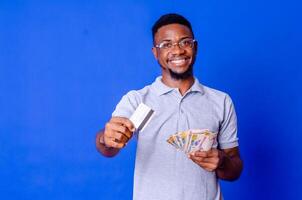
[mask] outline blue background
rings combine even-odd
[[[180,1],[174,0],[130,1],[99,1],[95,0],[79,1],[58,0],[46,1],[11,1],[0,0],[0,199],[131,199],[132,195],[133,173],[136,142],[132,141],[117,157],[110,159],[102,157],[95,149],[95,133],[104,126],[120,98],[129,90],[141,88],[150,83],[160,74],[160,70],[151,53],[152,40],[150,27],[160,15],[169,12],[177,12],[187,17],[192,23],[196,38],[199,42],[199,50],[194,73],[202,83],[230,94],[235,104],[239,122],[240,149],[244,163],[244,172],[237,182],[221,182],[225,199],[302,199],[301,187],[302,169],[301,155],[302,103],[302,64],[301,60],[302,48],[301,3],[293,0],[284,0]]]

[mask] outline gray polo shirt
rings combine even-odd
[[[237,122],[234,107],[230,98],[227,94],[202,85],[199,82],[196,78],[191,88],[182,96],[177,88],[171,88],[167,86],[161,81],[161,77],[158,77],[153,84],[147,86],[140,90],[128,92],[121,100],[118,104],[112,116],[120,116],[129,118],[139,104],[143,103],[152,108],[155,112],[154,116],[147,126],[141,132],[137,133],[138,142],[137,147],[134,177],[134,183],[133,200],[217,200],[222,199],[222,196],[218,180],[214,172],[208,172],[193,162],[183,153],[177,150],[165,140],[172,134],[189,129],[208,129],[214,132],[219,132],[214,148],[226,149],[238,146],[237,129]]]

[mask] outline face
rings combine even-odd
[[[183,25],[179,24],[169,24],[171,25],[166,25],[160,28],[155,35],[154,42],[155,42],[155,46],[160,44],[163,42],[170,42],[175,45],[167,49],[163,48],[153,47],[152,51],[155,57],[162,68],[163,76],[168,76],[174,79],[183,79],[187,78],[192,75],[192,70],[197,50],[197,44],[195,41],[193,48],[189,47],[180,47],[175,43],[188,39],[193,39],[193,36],[189,28]]]

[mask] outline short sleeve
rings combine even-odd
[[[233,103],[231,99],[227,94],[224,103],[223,121],[221,122],[219,132],[218,138],[219,148],[224,149],[232,148],[237,146],[239,145],[238,141],[237,132],[237,118],[235,110]]]
[[[117,105],[113,113],[112,112],[112,117],[123,117],[130,118],[130,117],[135,110],[136,108],[139,104],[139,96],[137,92],[133,90],[133,91],[128,92],[126,95],[125,94]]]

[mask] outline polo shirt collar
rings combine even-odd
[[[159,96],[170,92],[173,90],[174,90],[178,88],[173,88],[166,85],[162,82],[162,76],[158,76],[152,85],[152,87],[154,90]],[[187,92],[200,92],[202,95],[204,92],[203,86],[200,83],[197,78],[194,77],[194,82],[192,86]]]
[[[194,77],[194,82],[191,88],[190,87],[190,91],[195,92],[200,92],[202,95],[204,93],[204,89],[202,85],[196,77]]]

